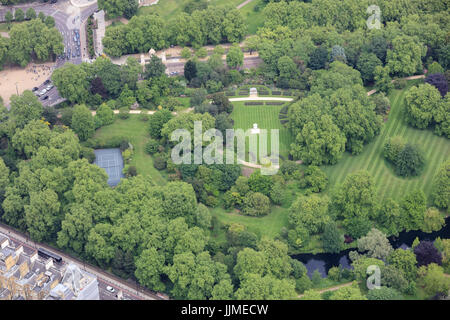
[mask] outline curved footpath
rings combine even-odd
[[[253,1],[254,0],[247,0],[237,6],[236,9],[240,9],[247,4]]]
[[[423,75],[419,75],[406,77],[405,78],[397,79],[398,80],[412,80],[424,78],[426,77],[424,73]],[[378,91],[375,89],[368,91],[367,94],[369,96],[373,94]],[[397,80],[392,80],[391,83],[393,83]]]
[[[339,285],[324,289],[317,291],[320,293],[326,292],[329,291],[335,291],[341,288],[346,287],[352,285],[353,282],[349,282],[347,283],[346,283]],[[297,296],[298,298],[302,298],[304,295],[305,294],[301,294]]]
[[[229,99],[230,102],[245,101],[284,101],[288,102],[293,101],[293,98],[282,98],[260,97],[248,97],[246,98],[233,98]],[[258,169],[262,169],[262,165],[257,164],[248,162],[241,159],[238,159],[239,164],[241,164],[247,167]],[[130,110],[129,113],[132,114],[148,114],[150,115],[155,113],[157,111],[151,110]],[[192,107],[187,109],[183,112],[190,112],[194,110]],[[114,114],[118,114],[121,112],[118,110],[113,110]],[[92,115],[94,116],[96,115],[96,111],[91,111]],[[177,115],[177,112],[172,112],[173,115]],[[278,164],[277,166],[276,164],[275,168],[279,168]]]

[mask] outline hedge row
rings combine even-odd
[[[94,25],[93,19],[92,15],[90,16],[89,16],[86,28],[87,37],[88,51],[90,59],[91,59],[95,56],[94,41],[93,29]]]
[[[244,105],[264,105],[264,103],[262,102],[245,102]]]
[[[124,136],[112,136],[114,137],[106,138],[90,138],[83,144],[87,147],[95,149],[115,148],[119,148],[123,145],[128,144],[128,138]]]

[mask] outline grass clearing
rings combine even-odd
[[[264,4],[262,0],[253,0],[253,1],[247,4],[243,7],[240,9],[241,13],[247,24],[248,29],[247,33],[251,35],[256,34],[258,28],[262,27],[264,23],[264,18],[262,12],[262,7]],[[260,9],[257,11],[255,11],[255,7],[257,7],[258,5]]]
[[[143,7],[138,8],[138,15],[144,15],[152,13],[158,13],[162,17],[166,19],[170,19],[183,11],[184,5],[187,1],[183,0],[161,0],[157,4],[149,6]],[[235,7],[245,0],[209,0],[208,5],[212,7],[215,6],[222,6],[231,5]]]
[[[184,110],[190,107],[190,97],[177,97],[175,98],[180,104],[176,111],[179,111]]]
[[[103,138],[107,139],[114,136],[123,136],[128,138],[134,148],[134,154],[130,164],[136,166],[138,174],[140,174],[151,177],[153,182],[157,185],[165,185],[167,182],[167,174],[154,168],[152,157],[145,152],[145,145],[149,138],[147,130],[147,126],[148,122],[143,121],[139,119],[139,115],[134,115],[130,114],[129,118],[124,120],[117,117],[114,123],[110,125],[102,127],[96,131],[94,138]]]
[[[1,24],[0,22],[0,32],[9,32],[11,28],[15,25],[22,23],[23,22],[12,22],[10,23],[10,27],[8,30],[8,24],[6,22],[2,22]]]
[[[253,128],[253,124],[257,123],[259,129],[268,129],[268,142],[267,151],[270,152],[270,148],[271,146],[269,129],[278,129],[280,141],[279,150],[281,156],[285,159],[287,159],[290,148],[290,144],[292,143],[292,138],[288,129],[281,124],[278,118],[279,113],[283,106],[284,105],[261,105],[253,106],[245,105],[244,102],[232,102],[234,106],[234,109],[231,116],[234,121],[234,129],[241,129],[245,130]],[[248,141],[247,143],[247,149],[248,147]]]
[[[372,176],[377,186],[380,199],[390,197],[397,200],[401,199],[404,195],[416,188],[421,188],[428,197],[430,195],[433,177],[441,164],[450,157],[450,141],[446,138],[435,135],[431,129],[420,130],[412,127],[407,124],[404,119],[403,110],[404,99],[407,89],[395,90],[388,96],[391,102],[391,109],[388,120],[384,125],[379,135],[369,144],[365,146],[362,153],[356,156],[346,153],[340,161],[335,165],[322,167],[328,175],[330,182],[330,186],[342,183],[348,174],[360,170],[367,170]],[[403,136],[406,141],[419,144],[423,151],[426,159],[426,163],[423,171],[420,176],[404,178],[396,175],[393,170],[392,166],[385,160],[382,153],[384,143],[388,138],[397,135]],[[410,82],[408,88],[415,83]]]
[[[408,88],[420,82],[420,81],[408,81],[408,87],[402,90],[393,90],[389,97],[391,104],[391,109],[388,121],[384,125],[379,135],[369,144],[365,146],[362,153],[356,156],[346,153],[336,166],[322,166],[328,176],[330,184],[327,190],[328,194],[335,185],[343,182],[347,175],[358,170],[367,170],[372,176],[376,184],[380,199],[390,197],[398,201],[407,193],[417,188],[421,188],[428,197],[430,195],[432,180],[441,163],[450,158],[450,141],[446,138],[435,135],[431,129],[419,130],[410,126],[405,122],[403,112],[404,97]],[[419,177],[403,178],[396,175],[392,167],[384,158],[382,154],[383,146],[386,139],[396,135],[402,135],[407,141],[419,144],[423,149],[426,159],[426,163],[423,171]],[[231,117],[235,120],[234,128],[248,129],[252,127],[253,123],[258,123],[258,128],[280,128],[280,153],[287,157],[292,139],[288,130],[282,126],[278,120],[278,113],[282,106],[245,106],[243,102],[234,102],[234,110]],[[242,216],[236,211],[227,214],[223,209],[214,209],[213,213],[224,223],[236,222],[244,225],[254,232],[260,235],[276,236],[283,227],[287,226],[288,209],[287,208],[275,207],[268,216],[259,218]],[[303,252],[321,252],[321,243],[320,238],[314,235],[308,245],[299,251]],[[302,191],[287,189],[296,194]],[[292,193],[290,203],[295,198]]]
[[[286,226],[288,223],[288,211],[285,209],[278,206],[274,206],[269,214],[263,217],[254,217],[242,215],[236,209],[229,212],[222,208],[215,208],[211,210],[212,215],[216,216],[222,224],[238,223],[244,225],[250,231],[255,233],[260,237],[264,235],[270,238],[273,238],[279,234],[282,227]]]

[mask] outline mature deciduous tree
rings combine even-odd
[[[434,263],[440,265],[442,264],[442,255],[434,245],[433,242],[424,240],[425,241],[420,241],[420,242],[414,249],[414,254],[416,255],[417,263],[418,266],[426,266],[432,263]]]
[[[390,253],[393,249],[388,240],[385,234],[377,229],[373,228],[367,234],[367,235],[358,239],[358,250],[361,252],[367,252],[367,256],[378,259],[385,260]]]
[[[406,231],[415,230],[420,229],[424,222],[424,217],[426,209],[426,196],[422,190],[414,190],[404,196],[400,203],[402,220],[402,224]]]
[[[307,229],[310,234],[317,234],[322,232],[325,226],[330,220],[328,213],[328,207],[329,201],[328,197],[320,197],[314,194],[308,197],[300,196],[292,205],[289,210],[289,223],[295,227],[303,226]]]
[[[376,216],[376,204],[377,202],[375,188],[373,180],[369,173],[365,171],[358,171],[358,172],[348,175],[342,185],[341,185],[333,192],[331,200],[331,210],[339,217],[344,217],[344,226],[347,232],[353,237],[358,238],[364,235],[366,235],[370,228],[369,218],[370,219]]]
[[[252,192],[248,194],[244,197],[243,213],[247,215],[254,216],[260,216],[267,215],[270,211],[270,201],[268,197],[263,194],[259,192]]]
[[[229,49],[226,58],[227,65],[232,68],[237,68],[243,65],[243,58],[244,56],[239,44],[233,44]]]
[[[29,160],[32,155],[36,154],[38,150],[41,146],[46,146],[49,144],[51,136],[51,132],[47,124],[40,120],[32,120],[21,130],[16,131],[15,135],[12,138],[11,142],[15,149],[21,154],[25,155]]]
[[[418,282],[424,289],[427,294],[432,295],[438,294],[442,295],[447,296],[450,288],[450,281],[444,274],[442,267],[434,263],[432,263],[426,266],[421,266],[418,271],[419,278]]]
[[[75,105],[72,117],[71,126],[75,133],[77,134],[81,141],[87,140],[89,138],[94,134],[95,127],[94,118],[92,115],[90,110],[84,105]]]
[[[429,233],[440,230],[443,226],[445,224],[445,220],[441,215],[441,214],[438,209],[431,207],[430,206],[425,213],[424,218],[424,222],[422,227],[422,231]]]
[[[339,230],[335,222],[329,222],[329,223],[325,225],[324,230],[323,237],[322,235],[323,247],[325,251],[326,252],[337,253],[341,251],[343,247],[344,243],[344,237],[343,233]]]
[[[387,262],[394,267],[399,270],[403,272],[404,277],[410,281],[414,280],[416,278],[417,270],[416,264],[417,264],[416,256],[412,250],[406,250],[399,248],[392,251],[387,258]]]
[[[84,69],[70,63],[67,63],[62,67],[55,70],[52,75],[52,80],[55,85],[58,89],[59,94],[63,97],[67,99],[72,103],[82,103],[86,101],[89,95],[90,83],[88,79],[88,74]]]
[[[446,160],[448,161],[442,163],[439,168],[433,179],[433,182],[431,196],[433,203],[436,207],[444,209],[449,208],[450,204],[450,160]]]
[[[405,113],[407,121],[413,126],[422,129],[428,127],[432,123],[433,119],[433,115],[438,106],[441,101],[441,97],[438,90],[430,84],[422,84],[417,87],[413,87],[408,90],[405,97]]]
[[[399,35],[392,40],[392,50],[388,48],[387,55],[387,65],[390,69],[390,73],[401,76],[408,76],[421,71],[422,65],[421,59],[426,53],[426,48],[419,42],[417,38],[404,35]]]
[[[24,128],[26,124],[32,120],[40,119],[43,111],[43,106],[35,95],[31,91],[27,90],[20,95],[13,95],[10,100],[11,110],[10,110],[14,123],[17,128]]]

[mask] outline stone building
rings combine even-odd
[[[0,300],[99,300],[99,295],[98,284],[96,276],[80,270],[75,264],[55,263],[51,257],[47,259],[39,256],[37,249],[25,248],[21,245],[13,243],[6,235],[0,234]]]

